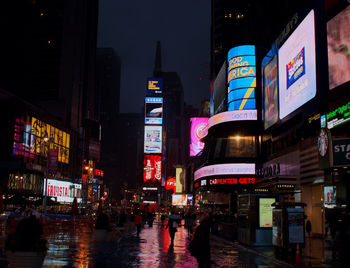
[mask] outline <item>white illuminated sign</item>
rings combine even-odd
[[[152,190],[156,191],[159,189],[155,187],[143,187],[143,190]]]
[[[255,174],[255,163],[235,163],[231,164],[221,164],[206,166],[201,168],[196,171],[194,176],[194,180],[197,180],[204,177],[218,175],[228,175],[235,174],[233,175],[246,174]]]
[[[144,146],[144,153],[162,153],[162,127],[160,126],[145,126]]]
[[[81,197],[80,199],[81,191],[81,184],[72,183],[67,181],[63,181],[48,179],[47,182],[47,196],[54,197],[56,197],[58,203],[59,202],[67,202],[72,203],[74,199],[74,197],[77,197],[77,201],[81,203]],[[44,195],[45,195],[46,182],[44,182],[43,196]]]

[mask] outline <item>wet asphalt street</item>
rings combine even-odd
[[[183,227],[179,227],[175,237],[174,246],[173,250],[169,250],[170,238],[168,231],[160,226],[156,221],[152,228],[145,225],[141,232],[140,237],[136,237],[136,232],[132,223],[129,230],[124,232],[122,236],[118,234],[108,236],[107,241],[101,242],[97,242],[94,235],[93,225],[89,222],[68,220],[70,221],[50,222],[45,225],[45,236],[48,241],[48,251],[43,266],[55,268],[62,267],[135,267],[197,267],[197,263],[195,258],[191,256],[187,249],[189,241],[187,238],[187,230]],[[212,267],[279,267],[272,263],[272,260],[260,257],[247,251],[233,245],[217,237],[212,237],[211,246],[211,252],[213,263]],[[0,267],[7,267],[6,260],[6,256],[2,255]]]

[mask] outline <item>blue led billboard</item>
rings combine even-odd
[[[255,46],[251,45],[245,45],[232,48],[228,53],[228,111],[237,110],[241,110],[256,109],[255,91],[256,85],[256,69]]]
[[[163,89],[163,79],[161,78],[148,78],[147,81],[147,92],[148,94],[152,94],[156,93],[157,94],[161,94]]]

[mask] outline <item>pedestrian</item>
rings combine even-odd
[[[163,229],[164,226],[165,216],[163,213],[161,216],[161,226]]]
[[[179,224],[180,219],[181,220],[180,216],[176,214],[174,210],[172,210],[171,215],[169,217],[168,222],[166,228],[167,229],[169,229],[169,232],[171,240],[170,249],[173,248],[174,243],[175,233],[177,232],[177,228]]]
[[[197,259],[198,267],[199,268],[205,268],[210,267],[211,262],[210,249],[210,227],[211,221],[208,214],[202,214],[200,218],[200,224],[196,229],[194,233],[193,237],[189,245],[189,250],[192,256],[193,256]]]
[[[195,214],[194,214],[190,212],[188,212],[185,216],[185,226],[188,232],[187,231],[188,235],[188,236],[189,241],[192,237],[193,230],[195,219]]]
[[[137,236],[138,238],[141,230],[142,220],[143,222],[142,217],[142,215],[141,217],[140,211],[136,211],[136,214],[134,218],[134,223],[137,229]]]
[[[105,212],[101,211],[98,216],[95,223],[95,229],[99,230],[103,230],[110,231],[109,222],[109,218],[107,214]]]

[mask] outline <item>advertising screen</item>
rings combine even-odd
[[[332,208],[336,207],[336,186],[324,186],[324,207],[328,208]]]
[[[145,126],[144,143],[144,153],[161,153],[162,151],[162,127],[160,126]]]
[[[57,202],[67,202],[72,203],[74,199],[74,197],[77,197],[77,201],[81,203],[81,184],[72,183],[67,181],[61,181],[57,180],[47,179],[47,196],[56,198]],[[45,194],[45,186],[44,186],[43,193],[44,196]],[[44,181],[44,185],[45,185],[46,185],[46,181]]]
[[[263,78],[264,100],[264,130],[275,124],[278,120],[278,77],[277,55],[275,55],[268,64],[267,63],[263,69]]]
[[[255,46],[251,45],[245,45],[232,48],[228,53],[228,107],[227,111],[238,110],[255,109],[256,107],[255,99],[256,77],[256,69],[255,50]]]
[[[180,194],[173,194],[172,197],[172,205],[175,206],[185,206],[192,205],[192,195]]]
[[[315,31],[314,12],[312,9],[310,12],[282,46],[279,50],[278,53],[279,105],[279,116],[281,120],[291,113],[316,96],[316,68],[315,45]]]
[[[350,6],[349,6],[333,18],[327,23],[328,52],[329,79],[329,89],[332,89],[349,81],[350,81],[350,58],[349,54],[350,42],[350,27],[346,27],[350,25]]]
[[[153,97],[146,97],[145,100],[145,124],[162,124],[163,104],[163,98]]]
[[[144,182],[149,181],[159,181],[160,183],[161,177],[161,173],[162,163],[161,156],[159,155],[144,155],[144,169],[143,178]]]
[[[275,202],[275,198],[259,198],[259,227],[262,228],[272,227],[273,216],[272,215],[272,209],[275,208],[270,205]]]
[[[199,152],[203,150],[205,144],[200,141],[200,139],[205,136],[204,135],[206,127],[207,127],[209,118],[205,117],[199,117],[201,118],[196,117],[198,118],[191,118],[191,135],[190,152],[190,156],[196,156]]]
[[[157,93],[155,94],[159,94],[162,93],[163,87],[163,79],[161,78],[148,78],[147,81],[147,93],[152,94]]]

